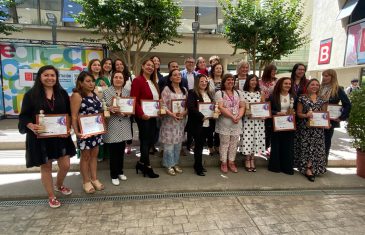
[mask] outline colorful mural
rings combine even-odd
[[[74,74],[85,69],[89,61],[96,58],[101,59],[103,58],[103,51],[101,47],[72,47],[48,45],[2,43],[0,46],[2,78],[3,93],[4,99],[4,104],[0,104],[0,110],[5,110],[5,115],[19,115],[21,102],[26,91],[30,89],[32,83],[25,82],[28,78],[29,71],[36,71],[41,67],[48,64],[53,65],[60,70],[60,73],[64,75],[60,79],[69,78],[66,82],[62,83],[63,87],[70,93],[74,85]]]

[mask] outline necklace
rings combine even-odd
[[[54,111],[55,101],[55,99],[53,95],[52,96],[50,100],[52,101],[50,103],[49,99],[46,98],[46,100],[47,106],[52,110],[50,111]]]

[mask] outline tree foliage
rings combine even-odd
[[[94,33],[100,35],[100,40],[105,41],[109,48],[120,53],[122,57],[129,66],[133,67],[135,71],[138,67],[141,59],[141,53],[142,49],[148,52],[155,48],[159,45],[165,43],[172,45],[179,42],[175,39],[179,36],[177,29],[181,25],[180,18],[182,11],[180,7],[172,0],[75,0],[74,1],[83,7],[83,12],[76,16],[76,20],[87,28],[92,29]],[[134,60],[132,63],[132,54],[134,51]]]
[[[353,145],[355,148],[363,152],[365,152],[365,88],[360,89],[352,92],[350,96],[350,98],[352,105],[348,122],[347,128],[349,135],[353,137],[354,138]]]
[[[256,65],[258,62],[260,69],[275,60],[280,60],[282,57],[292,53],[299,47],[307,42],[307,35],[304,35],[303,32],[306,22],[302,20],[303,14],[303,4],[301,0],[237,0],[237,4],[233,4],[231,0],[220,0],[223,9],[225,30],[224,34],[229,43],[233,44],[234,48],[234,55],[238,49],[242,49],[247,52],[253,63],[253,70],[256,71]]]
[[[0,34],[11,35],[12,32],[16,32],[20,30],[13,25],[7,24],[3,21],[6,21],[11,16],[8,12],[15,8],[16,4],[14,0],[0,0]]]

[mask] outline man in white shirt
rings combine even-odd
[[[347,95],[348,95],[352,94],[350,93],[356,90],[360,89],[359,84],[358,85],[359,80],[355,78],[356,79],[352,79],[351,81],[351,85],[348,87],[347,87],[345,91]]]
[[[183,86],[189,90],[193,89],[194,87],[194,82],[197,76],[197,72],[195,71],[194,70],[195,63],[195,59],[191,57],[187,57],[185,60],[185,69],[181,71],[182,81]]]

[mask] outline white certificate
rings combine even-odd
[[[205,116],[203,117],[209,118],[213,118],[215,109],[215,103],[209,102],[199,102],[198,104],[198,108],[199,112],[200,112]]]
[[[271,118],[271,107],[270,102],[261,102],[257,103],[250,103],[250,111],[251,113],[250,118],[253,119],[264,119]]]
[[[175,113],[175,114],[184,112],[186,109],[186,100],[184,99],[174,99],[172,100],[171,101],[171,112]]]
[[[315,111],[317,112],[313,112],[313,117],[307,122],[309,127],[320,128],[329,128],[330,126],[329,116],[329,112],[323,112]]]
[[[160,101],[158,100],[141,100],[141,106],[144,113],[146,115],[150,117],[157,117],[159,116],[160,106]]]
[[[291,131],[296,130],[296,126],[295,117],[294,115],[274,115],[273,118],[273,122],[274,132],[285,131]]]
[[[105,124],[103,115],[100,112],[99,114],[85,115],[79,115],[79,119],[78,120],[79,124],[80,132],[82,135],[92,135],[105,134],[106,132]]]
[[[245,84],[246,80],[247,79],[240,79],[238,80],[239,90],[243,91],[243,88]]]
[[[66,114],[45,114],[41,121],[40,119],[41,119],[38,114],[37,117],[37,124],[43,126],[43,130],[42,132],[37,134],[37,138],[42,138],[61,137],[68,136],[70,132],[69,125],[68,126],[69,120],[69,116]]]
[[[342,106],[340,105],[329,104],[327,109],[329,113],[330,119],[337,119],[341,116],[342,112]]]
[[[120,108],[120,112],[124,114],[129,114],[133,115],[135,112],[135,97],[123,97],[115,98],[115,97],[112,99],[117,99],[117,101],[118,101],[116,105]]]

